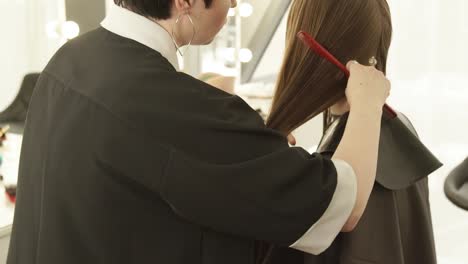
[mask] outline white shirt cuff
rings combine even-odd
[[[349,164],[342,160],[332,160],[335,166],[337,173],[337,183],[335,191],[331,201],[328,207],[320,219],[312,225],[312,227],[298,240],[292,245],[289,247],[314,255],[318,255],[327,249],[332,243],[343,228],[347,220],[348,220],[355,205],[357,194],[357,184],[356,175],[353,169]]]

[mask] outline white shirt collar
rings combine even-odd
[[[155,22],[147,18],[122,7],[112,4],[108,10],[105,18],[101,24],[102,27],[113,33],[138,42],[157,51],[171,63],[177,71],[180,71],[179,67],[176,48],[170,34],[161,26]]]

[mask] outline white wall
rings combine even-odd
[[[464,0],[389,0],[392,13],[394,28],[394,34],[389,63],[391,77],[402,79],[412,79],[419,78],[430,72],[468,74],[468,50],[464,47],[468,46],[468,20],[466,16],[468,13],[468,1]]]

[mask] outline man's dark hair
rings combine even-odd
[[[167,19],[171,17],[171,11],[173,3],[173,0],[114,0],[115,4],[128,9],[143,16],[152,18],[157,19]],[[207,9],[211,6],[213,0],[204,0]]]

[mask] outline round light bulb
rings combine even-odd
[[[242,3],[239,8],[240,16],[243,17],[248,17],[252,15],[253,11],[253,6],[249,3]]]
[[[80,30],[79,26],[76,22],[72,21],[67,21],[62,24],[61,32],[62,30],[62,36],[67,39],[72,39],[78,36],[80,32]]]
[[[253,56],[253,54],[251,50],[249,49],[243,48],[245,49],[241,49],[239,53],[239,58],[241,62],[246,63],[250,62],[252,60]]]

